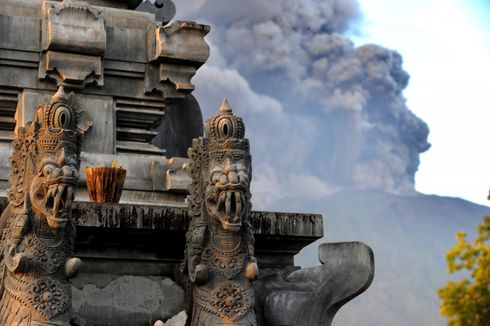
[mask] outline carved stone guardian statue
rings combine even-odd
[[[7,193],[9,204],[0,217],[0,325],[6,326],[13,325],[71,325],[69,313],[71,306],[71,287],[68,280],[76,275],[81,264],[80,259],[72,257],[75,232],[71,217],[71,210],[75,192],[75,187],[79,176],[80,154],[82,134],[78,127],[78,114],[70,97],[66,97],[61,86],[49,105],[39,105],[36,114],[36,121],[27,123],[24,128],[19,128],[17,138],[12,144],[10,187]]]
[[[251,282],[258,278],[258,269],[254,253],[254,238],[248,218],[251,207],[250,199],[251,159],[248,139],[244,139],[245,127],[240,117],[234,116],[225,99],[218,114],[205,122],[206,137],[195,138],[189,152],[189,169],[192,180],[190,191],[189,213],[192,219],[186,237],[186,252],[184,266],[184,272],[188,273],[190,282],[188,289],[191,326],[238,325],[242,326],[257,325],[254,310],[254,292]]]

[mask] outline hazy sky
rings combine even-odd
[[[487,205],[486,195],[490,186],[490,153],[489,149],[490,99],[490,2],[486,0],[421,0],[401,1],[379,0],[360,0],[364,18],[358,29],[360,35],[351,37],[357,45],[373,42],[398,51],[403,55],[404,68],[410,75],[409,85],[404,93],[407,100],[407,106],[430,126],[429,141],[432,145],[431,149],[421,155],[421,163],[416,176],[416,189],[422,193],[456,196]]]
[[[485,205],[490,182],[487,171],[490,166],[490,155],[487,150],[488,90],[484,80],[490,76],[490,6],[483,0],[417,0],[407,1],[373,0],[284,0],[271,2],[259,0],[240,1],[224,0],[177,0],[177,19],[189,19],[212,25],[211,32],[207,39],[211,46],[211,57],[193,80],[197,86],[195,92],[205,116],[213,114],[224,96],[228,97],[234,110],[245,118],[254,153],[254,181],[252,185],[258,207],[265,208],[272,201],[289,196],[319,198],[343,189],[379,189],[398,194],[410,194],[413,189],[413,174],[418,165],[415,188],[421,193],[460,197]],[[428,151],[426,122],[430,129],[429,141],[432,146]],[[372,42],[378,46],[361,46]]]
[[[383,322],[372,325],[416,325],[442,325],[444,321],[437,314],[436,288],[443,284],[445,272],[444,253],[452,244],[455,230],[468,229],[482,214],[469,214],[462,218],[468,207],[456,201],[421,198],[415,200],[381,195],[379,202],[369,200],[377,197],[379,190],[398,195],[413,195],[415,169],[415,189],[423,193],[459,197],[485,204],[490,182],[488,171],[490,167],[488,115],[488,77],[490,73],[490,10],[484,1],[472,0],[247,0],[176,0],[178,19],[188,19],[212,25],[207,39],[211,47],[211,56],[194,78],[196,96],[206,117],[215,113],[223,97],[228,97],[234,112],[244,117],[253,153],[253,203],[255,209],[287,210],[288,199],[297,204],[295,211],[316,211],[326,216],[326,241],[360,239],[374,248],[378,275],[368,293],[360,297],[359,305],[349,304],[346,309],[363,309]],[[316,248],[302,252],[308,264],[315,264]],[[449,218],[438,209],[439,205],[454,212]],[[331,194],[345,190],[344,196],[328,198]],[[353,189],[374,190],[372,194],[365,191],[356,194]],[[359,202],[360,195],[370,198]],[[357,312],[350,316],[366,316]],[[401,324],[391,320],[405,320]]]

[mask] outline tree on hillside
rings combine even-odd
[[[469,275],[458,281],[449,281],[444,288],[439,289],[438,293],[441,300],[440,314],[446,317],[449,326],[486,326],[490,325],[490,216],[483,218],[483,223],[478,226],[478,235],[475,240],[471,243],[467,241],[465,232],[459,232],[456,234],[457,244],[447,252],[446,257],[448,265],[448,271],[450,274],[462,271],[464,274]]]

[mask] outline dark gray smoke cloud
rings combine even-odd
[[[199,70],[194,80],[197,87],[195,94],[200,102],[205,115],[213,114],[224,96],[228,97],[236,112],[244,116],[253,148],[254,160],[254,184],[255,202],[259,207],[283,196],[321,197],[343,188],[373,188],[395,193],[414,193],[414,176],[419,164],[419,154],[428,149],[428,126],[406,107],[402,92],[407,86],[409,77],[402,67],[402,58],[397,52],[375,45],[356,47],[345,35],[347,31],[351,31],[361,17],[357,0],[277,0],[273,1],[203,0],[177,0],[177,18],[209,23],[212,27],[208,40],[211,44],[212,55],[207,65]]]

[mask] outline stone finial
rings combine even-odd
[[[228,115],[232,114],[232,110],[229,105],[227,98],[224,98],[224,99],[219,109],[219,113],[222,115]]]

